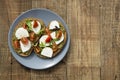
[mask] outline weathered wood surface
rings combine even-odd
[[[0,80],[120,80],[120,1],[118,0],[0,0],[0,53]],[[46,8],[51,10],[55,12],[61,16],[65,21],[68,25],[70,31],[71,37],[71,45],[67,55],[66,56],[60,63],[53,67],[49,69],[40,71],[32,70],[24,67],[17,62],[12,56],[8,47],[7,37],[10,26],[16,17],[26,10],[32,9],[33,8]]]

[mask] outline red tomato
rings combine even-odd
[[[34,20],[34,25],[33,26],[34,28],[38,27],[38,24],[36,20]]]
[[[26,45],[27,43],[28,45],[28,39],[26,37],[22,37],[24,38],[21,38],[21,42]]]
[[[18,40],[15,40],[13,43],[13,44],[16,49],[20,48],[20,44]]]
[[[47,38],[45,41],[47,43],[49,43],[51,40],[51,36],[49,34]]]
[[[35,38],[36,37],[34,32],[31,32],[30,35],[30,39],[32,42]]]

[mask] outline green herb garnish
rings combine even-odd
[[[41,42],[42,43],[38,45],[41,47],[46,47],[45,43]]]
[[[38,33],[38,35],[43,34],[44,33],[44,29],[41,29]]]
[[[32,27],[31,20],[27,20],[26,23],[28,27],[29,30],[32,30]]]
[[[57,41],[60,39],[57,38],[52,40]]]
[[[65,30],[61,24],[60,27],[63,32],[65,31]]]
[[[53,41],[52,39],[50,42],[50,47],[52,47]]]

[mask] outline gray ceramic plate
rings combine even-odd
[[[67,52],[69,48],[70,44],[70,34],[67,26],[63,19],[55,13],[47,9],[32,9],[30,10],[29,10],[23,13],[15,19],[15,20],[11,26],[8,34],[8,41],[9,47],[11,52],[14,57],[18,62],[26,67],[33,69],[46,69],[51,67],[55,65],[61,61],[63,59]],[[57,20],[61,22],[64,26],[67,32],[67,40],[65,45],[61,52],[55,57],[51,59],[43,59],[35,55],[33,51],[32,54],[30,56],[26,57],[22,57],[18,55],[17,55],[12,46],[11,41],[13,31],[16,26],[20,20],[25,19],[23,18],[27,18],[28,17],[41,18],[47,26],[49,22],[53,20]]]

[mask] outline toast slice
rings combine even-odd
[[[45,30],[44,35],[41,36],[41,38],[40,38],[38,43],[36,43],[36,45],[34,47],[34,51],[39,57],[44,58],[52,58],[59,54],[60,52],[63,48],[66,42],[67,38],[67,36],[66,31],[64,27],[61,23],[57,21],[59,25],[59,28],[54,27],[56,28],[52,29],[50,29],[50,23],[48,26]],[[49,46],[48,43],[43,43],[41,44],[42,37],[45,37],[47,34],[48,36],[48,37],[43,39],[45,39],[43,42],[47,41],[48,42],[51,44]],[[59,39],[56,38],[58,34],[59,37],[63,37]],[[49,39],[49,34],[51,38],[51,40],[49,40]],[[52,50],[52,55],[50,55],[51,53],[51,48]],[[59,34],[60,32],[61,36]],[[47,51],[48,50],[50,51]]]
[[[27,27],[27,29],[30,34],[30,38],[29,36],[30,41],[34,42],[33,43],[37,42],[40,37],[44,31],[45,27],[45,25],[42,19],[32,18],[27,18],[23,20],[23,27],[26,23]],[[41,27],[42,28],[33,28],[34,25],[31,25],[35,23],[33,22],[36,21],[40,23],[40,24],[37,25]],[[38,29],[40,30],[37,30]],[[33,38],[32,39],[32,37],[33,37]]]
[[[26,18],[22,20],[21,20],[15,28],[15,29],[12,36],[12,45],[16,53],[21,56],[29,56],[33,50],[33,45],[38,41],[40,36],[41,36],[43,31],[44,31],[45,26],[43,21],[41,19],[33,18]],[[23,44],[26,40],[27,41],[30,43],[26,45],[25,43],[25,45]],[[36,20],[37,23],[34,25],[34,24]],[[35,25],[35,29],[34,27]]]

